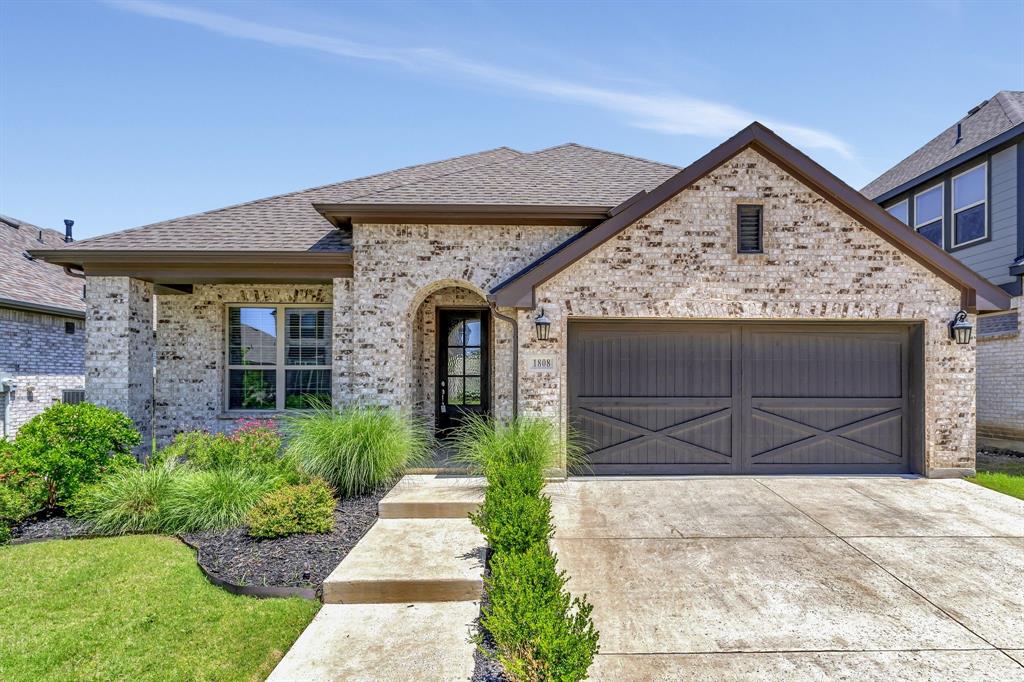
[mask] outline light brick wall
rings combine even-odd
[[[178,432],[200,429],[216,432],[230,429],[238,415],[227,415],[224,392],[226,351],[226,307],[231,304],[285,304],[292,303],[333,305],[332,287],[315,285],[224,285],[196,284],[191,295],[158,295],[156,335],[156,394],[155,425],[158,445],[166,444]],[[344,344],[345,330],[351,327],[351,317],[346,315],[336,321],[334,333],[335,344],[341,338]],[[336,347],[331,352],[341,362],[344,356]],[[346,285],[338,281],[333,289],[345,289]],[[340,384],[336,368],[335,387]]]
[[[85,382],[86,396],[89,401],[124,413],[131,418],[142,435],[142,443],[137,450],[136,455],[148,453],[152,436],[153,395],[152,355],[153,351],[153,303],[152,284],[130,277],[88,277],[86,291],[87,314],[86,323]]]
[[[536,350],[555,351],[560,359],[558,372],[550,375],[521,372],[521,404],[525,413],[565,419],[567,407],[566,378],[566,320],[571,317],[621,317],[729,320],[829,320],[920,321],[924,323],[925,407],[925,461],[927,470],[974,467],[974,346],[962,347],[949,340],[946,325],[959,308],[959,292],[762,156],[749,148],[540,287],[536,298],[553,321],[550,342],[534,341],[532,311],[519,311],[521,345],[525,353]],[[764,203],[764,255],[736,254],[735,205],[744,202]]]
[[[1022,304],[1024,297],[1015,297],[1011,305],[1018,311],[1016,330],[988,337],[979,336],[977,346],[977,436],[1012,441],[1019,448],[1024,449],[1024,327],[1024,321],[1018,316],[1024,312]]]
[[[0,375],[13,378],[17,386],[12,398],[8,395],[0,395],[0,424],[4,421],[4,399],[9,399],[7,414],[9,422],[1,425],[0,434],[6,433],[12,439],[21,425],[56,402],[61,402],[63,390],[79,390],[84,388],[84,354],[85,340],[84,323],[82,319],[4,308],[0,308]],[[64,325],[69,322],[75,325],[75,334],[67,334]]]

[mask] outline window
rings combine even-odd
[[[953,238],[953,247],[981,240],[987,237],[987,164],[983,164],[952,177]]]
[[[331,310],[307,306],[277,306],[235,307],[228,307],[227,371],[227,409],[232,410],[263,410],[306,409],[331,400],[331,337],[332,333]]]
[[[884,209],[893,216],[905,224],[909,224],[909,217],[908,213],[909,209],[909,201],[905,199]]]
[[[68,404],[77,404],[85,402],[85,391],[80,389],[62,390],[62,402]]]
[[[65,324],[65,333],[71,335],[75,334],[76,328],[75,322],[71,321],[67,321]]]
[[[921,234],[939,246],[943,247],[943,186],[939,184],[914,196],[914,217],[915,229]]]
[[[737,205],[737,214],[738,253],[763,253],[762,239],[763,225],[762,215],[763,207],[759,205]]]

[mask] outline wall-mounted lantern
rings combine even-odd
[[[949,324],[949,332],[950,338],[955,340],[957,344],[965,345],[970,343],[972,334],[972,325],[967,322],[967,314],[964,310],[960,310]]]
[[[535,319],[535,327],[536,339],[539,341],[545,341],[549,339],[551,323],[550,319],[546,316],[543,307]]]

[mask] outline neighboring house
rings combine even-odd
[[[66,235],[0,215],[0,423],[2,436],[12,438],[22,424],[55,402],[79,402],[84,399],[85,300],[84,295],[85,279],[65,274],[62,267],[47,263],[30,255],[30,250],[58,248],[70,239],[71,221],[67,221]]]
[[[754,123],[685,169],[572,144],[530,153],[503,148],[251,202],[34,252],[51,262],[83,269],[88,278],[86,366],[88,399],[125,411],[161,444],[183,429],[222,428],[239,415],[272,414],[316,396],[416,410],[443,434],[470,413],[545,417],[580,430],[596,474],[859,472],[921,472],[931,476],[960,475],[974,468],[974,345],[951,340],[949,324],[962,308],[972,314],[1007,309],[1010,295],[895,219],[766,128]]]
[[[1010,311],[983,316],[978,319],[977,382],[977,431],[981,443],[1024,450],[1024,322],[1021,301],[1024,272],[1024,92],[1002,91],[969,110],[966,116],[865,187],[863,193],[885,207],[887,211],[1002,288],[1013,297]]]

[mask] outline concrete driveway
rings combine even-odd
[[[593,680],[944,680],[1024,680],[1024,502],[962,481],[888,477],[712,478],[615,480],[575,479],[549,486],[557,530],[552,544],[576,594],[585,592],[594,606],[594,619],[601,635],[601,653],[590,672]]]

